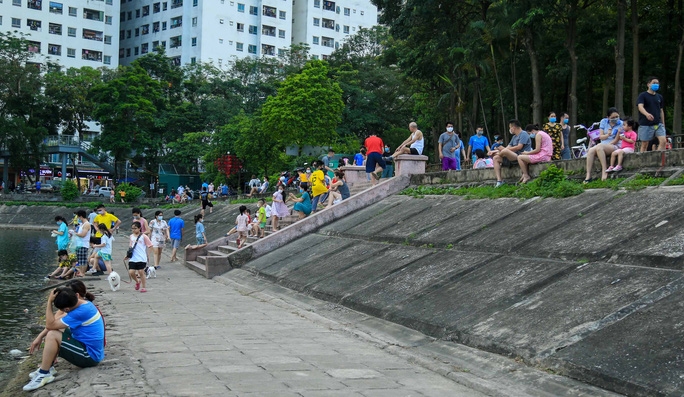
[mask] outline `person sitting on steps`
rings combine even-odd
[[[607,173],[614,172],[618,172],[622,170],[623,155],[627,153],[634,153],[635,145],[637,138],[637,133],[635,132],[638,128],[638,124],[633,120],[630,119],[624,122],[624,130],[621,134],[617,134],[613,142],[616,144],[621,141],[621,148],[614,151],[611,155],[610,167],[606,171]],[[613,166],[616,160],[617,158],[617,165]]]

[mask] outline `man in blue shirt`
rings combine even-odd
[[[182,211],[178,210],[174,210],[174,217],[170,219],[168,223],[169,229],[169,236],[171,240],[172,244],[172,252],[170,261],[173,262],[177,261],[176,253],[179,246],[183,237],[184,220],[180,216]]]
[[[497,180],[496,187],[501,187],[504,183],[501,174],[501,169],[502,165],[509,165],[517,162],[518,153],[519,154],[524,151],[531,151],[531,139],[528,133],[522,129],[521,124],[516,118],[509,121],[509,131],[513,136],[508,146],[506,147],[500,147],[495,150],[488,151],[489,156],[493,157],[494,169]]]
[[[31,344],[29,351],[30,355],[40,348],[42,342],[44,346],[40,368],[30,374],[32,380],[22,388],[27,391],[34,390],[54,381],[55,370],[53,364],[58,356],[81,368],[96,366],[104,357],[104,347],[105,339],[104,322],[100,313],[94,304],[77,295],[71,288],[57,288],[49,293],[46,309],[46,327]],[[52,309],[53,304],[59,311],[55,314]]]
[[[470,137],[468,145],[467,154],[466,152],[467,158],[472,160],[472,164],[474,164],[478,157],[475,155],[475,151],[479,149],[486,153],[490,151],[490,147],[488,139],[484,134],[483,127],[478,125],[476,128],[476,134]]]

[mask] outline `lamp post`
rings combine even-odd
[[[125,179],[124,183],[128,183],[127,178],[128,180],[127,176],[127,174],[129,163],[129,162],[130,161],[126,160],[125,165]]]

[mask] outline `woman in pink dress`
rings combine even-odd
[[[546,132],[542,131],[535,125],[528,125],[526,129],[529,134],[535,141],[535,149],[531,151],[521,153],[518,157],[518,162],[522,172],[520,183],[527,183],[531,178],[528,172],[528,164],[533,164],[551,161],[553,153],[553,145],[551,137]]]
[[[290,214],[285,201],[285,197],[283,191],[283,187],[281,184],[273,195],[272,214],[272,229],[274,232],[278,230],[278,220]]]

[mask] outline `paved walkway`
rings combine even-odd
[[[359,314],[269,285],[258,288],[259,281],[243,271],[234,271],[235,276],[206,280],[178,263],[168,264],[168,248],[156,278],[148,280],[147,294],[134,291],[132,284],[123,284],[119,291],[113,293],[105,279],[87,283],[107,319],[107,358],[97,367],[78,371],[63,360],[56,366],[59,373],[56,381],[33,393],[37,396],[69,395],[76,396],[301,396],[309,397],[322,396],[414,396],[553,395],[553,393],[533,392],[526,386],[520,388],[516,379],[509,380],[510,384],[495,378],[479,381],[480,375],[438,358],[439,352],[423,358],[409,354],[402,345],[429,339],[409,330],[401,342],[378,338],[372,325],[363,331],[356,326]],[[127,281],[121,260],[126,248],[126,237],[119,235],[114,245],[115,270]],[[490,368],[483,370],[490,375],[497,371],[507,374],[518,371],[481,361],[475,364]],[[537,376],[530,384],[538,383],[545,373],[533,370]],[[448,369],[426,368],[435,363],[447,365]],[[575,392],[565,395],[599,395],[590,393]],[[364,317],[372,323],[381,321]]]

